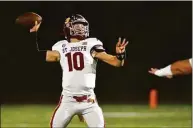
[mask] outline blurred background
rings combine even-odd
[[[115,45],[119,37],[125,37],[130,42],[127,48],[127,58],[125,66],[121,68],[115,68],[102,62],[98,62],[96,85],[95,91],[99,104],[127,104],[131,105],[133,104],[148,105],[149,93],[152,88],[158,90],[158,100],[159,104],[169,104],[191,105],[192,99],[192,75],[176,77],[172,79],[159,78],[148,73],[148,70],[152,67],[161,68],[166,66],[175,61],[190,58],[192,57],[192,1],[173,1],[169,2],[163,1],[160,2],[156,1],[130,1],[120,2],[116,1],[106,2],[100,2],[88,1],[84,2],[76,1],[40,2],[36,1],[30,2],[15,2],[0,2],[1,26],[1,48],[0,52],[2,69],[1,92],[1,104],[52,104],[57,105],[62,89],[61,81],[62,75],[61,69],[59,63],[47,63],[39,60],[36,54],[36,47],[35,43],[28,42],[28,37],[22,36],[26,40],[18,40],[18,35],[23,36],[15,31],[15,19],[21,14],[28,11],[36,12],[43,17],[43,20],[40,31],[38,34],[41,39],[40,46],[41,49],[51,49],[52,45],[62,38],[60,34],[62,29],[63,23],[66,17],[76,13],[81,14],[90,22],[90,35],[97,38],[103,42],[105,48],[108,53],[115,54]],[[188,114],[192,110],[188,108]]]

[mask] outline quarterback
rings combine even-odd
[[[120,67],[124,65],[124,60],[126,56],[125,48],[129,42],[124,39],[119,38],[116,45],[116,55],[111,55],[105,52],[105,49],[103,48],[103,44],[98,38],[89,38],[89,24],[87,20],[82,16],[78,14],[68,17],[65,21],[63,30],[66,38],[66,40],[59,41],[53,45],[52,50],[40,51],[39,52],[44,59],[48,62],[53,62],[58,61],[62,68],[63,73],[62,80],[62,88],[63,88],[58,106],[56,108],[51,120],[50,125],[51,128],[60,128],[67,127],[74,115],[78,115],[83,117],[88,127],[105,127],[104,119],[102,110],[99,106],[97,102],[96,97],[94,92],[96,75],[96,65],[98,60],[101,60],[111,65],[116,67]],[[37,32],[40,25],[36,23],[34,27],[29,32]]]

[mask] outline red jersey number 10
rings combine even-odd
[[[72,69],[78,70],[82,70],[84,67],[84,58],[82,53],[81,52],[77,52],[73,53],[70,52],[65,55],[66,56],[68,61],[69,69],[70,72],[74,70]]]

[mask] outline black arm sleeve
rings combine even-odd
[[[91,56],[93,54],[91,53],[95,51],[98,52],[104,52],[105,50],[102,45],[96,45],[92,47],[90,51]]]
[[[37,32],[33,32],[31,33],[30,34],[30,38],[32,42],[33,42],[36,47],[35,50],[36,48],[36,54],[38,58],[42,60],[46,60],[46,56],[47,50],[41,50],[41,48],[39,46],[38,33]]]

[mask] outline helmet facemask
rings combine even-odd
[[[70,28],[70,34],[73,38],[74,37],[78,36],[79,38],[79,36],[85,38],[87,38],[89,35],[89,30],[88,23],[84,22],[77,22],[73,23],[70,24],[72,24]]]

